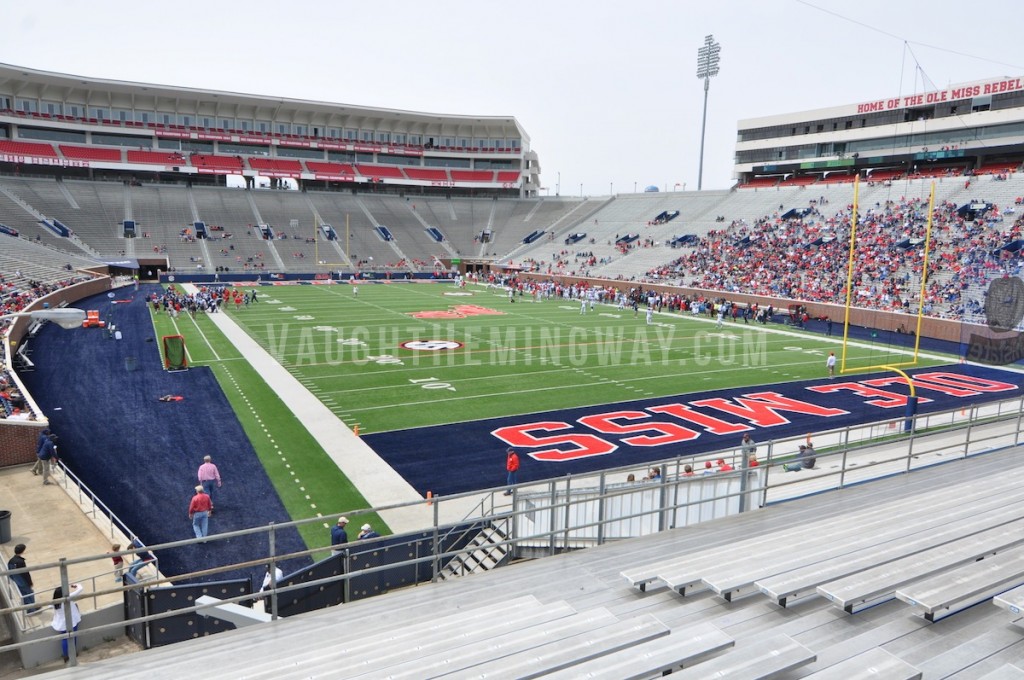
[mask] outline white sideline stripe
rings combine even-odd
[[[296,418],[317,441],[335,464],[356,487],[372,507],[423,500],[422,496],[341,421],[316,397],[247,334],[228,314],[212,314],[207,316],[248,361]],[[432,509],[423,504],[383,512],[390,529],[396,533],[417,530],[432,523]]]
[[[221,358],[212,344],[203,332],[197,322],[195,317],[189,314],[190,319],[191,319],[196,330],[203,339],[214,356],[216,361],[220,361]],[[177,324],[175,324],[176,328]]]

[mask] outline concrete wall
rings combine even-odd
[[[44,627],[27,632],[15,632],[14,636],[17,642],[39,641],[19,649],[22,666],[27,669],[34,668],[42,664],[60,660],[62,656],[61,640],[58,633],[49,626],[54,609],[48,606],[38,617]],[[94,630],[98,626],[124,622],[124,605],[112,605],[102,609],[82,613],[82,619],[78,631],[78,652],[100,645],[107,641],[125,636],[123,625],[102,630]]]

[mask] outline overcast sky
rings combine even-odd
[[[285,1],[88,3],[77,0],[0,0],[4,26],[0,62],[76,75],[430,112],[515,116],[528,132],[542,165],[544,186],[569,195],[631,192],[651,184],[672,191],[676,183],[697,187],[703,86],[696,76],[697,50],[709,33],[721,44],[720,74],[710,82],[703,182],[705,190],[731,187],[737,120],[912,94],[961,82],[1024,75],[1024,44],[1018,33],[1024,22],[1024,4],[1005,0],[948,1],[725,0],[702,3],[686,1],[536,0],[502,3],[483,0],[289,2]]]

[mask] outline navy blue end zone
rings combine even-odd
[[[745,431],[760,442],[905,416],[908,390],[904,380],[894,373],[871,373],[657,398],[365,435],[363,439],[419,492],[443,495],[502,486],[505,482],[505,450],[513,445],[520,455],[519,483],[630,465],[641,466],[671,458],[736,447]],[[1022,373],[962,364],[909,370],[917,385],[918,413],[935,412],[1021,396]]]
[[[203,367],[172,373],[162,369],[158,344],[144,296],[161,288],[147,285],[136,292],[129,287],[115,292],[116,305],[105,293],[76,303],[81,309],[101,311],[101,317],[121,330],[123,340],[116,340],[104,329],[61,330],[48,323],[31,342],[36,370],[21,375],[58,437],[58,457],[148,545],[194,538],[187,510],[197,482],[196,473],[204,455],[211,454],[225,482],[214,494],[215,511],[209,523],[213,534],[291,520],[211,369]],[[258,559],[267,554],[266,536],[252,535],[204,545],[193,545],[158,553],[161,572],[173,575]],[[278,530],[275,538],[278,555],[307,549],[296,528]],[[262,567],[207,576],[206,581],[264,576]],[[285,572],[310,564],[308,558],[281,562]],[[183,401],[166,403],[156,400],[164,394],[182,395]]]

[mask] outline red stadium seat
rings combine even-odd
[[[365,177],[395,179],[407,179],[400,167],[396,166],[371,165],[363,164],[357,164],[355,167],[358,172]]]
[[[446,182],[450,180],[446,169],[440,168],[419,168],[405,167],[405,174],[409,179],[421,181],[444,181]]]
[[[52,145],[43,143],[26,142],[11,140],[2,140],[0,143],[0,153],[5,153],[29,156],[50,157],[57,157],[57,154]]]
[[[117,149],[93,147],[81,147],[69,145],[60,145],[59,148],[65,158],[77,160],[89,160],[113,162],[121,162],[122,149]]]
[[[494,172],[490,170],[461,170],[453,169],[451,172],[452,179],[457,182],[461,181],[468,182],[494,182]]]

